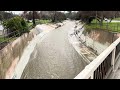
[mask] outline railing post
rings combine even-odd
[[[114,67],[115,63],[115,58],[116,46],[112,52],[112,57],[111,64],[113,68],[113,73],[114,71],[115,65]]]
[[[107,28],[106,28],[108,31],[108,21],[107,24]]]
[[[117,24],[117,32],[118,30],[118,22]]]
[[[94,79],[94,74],[93,72],[90,79]]]

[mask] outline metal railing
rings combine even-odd
[[[115,63],[119,54],[120,50],[120,38],[119,38],[115,41],[105,50],[95,59],[80,72],[74,79],[103,79],[107,78],[107,77],[113,69],[113,72],[115,67]]]
[[[4,30],[3,34],[4,35],[0,36],[0,50],[6,46],[7,44],[13,40],[14,40],[19,37],[24,33],[27,31],[22,30],[20,31],[18,30],[8,33],[7,30]]]

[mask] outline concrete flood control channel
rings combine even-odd
[[[13,79],[20,79],[24,69],[26,66],[30,58],[32,52],[33,52],[37,42],[41,42],[44,38],[43,36],[47,34],[49,31],[45,32],[43,32],[36,36],[29,44],[26,48],[23,53],[23,55],[20,60],[17,66],[13,75]],[[70,37],[70,32],[73,32],[74,31],[71,31],[69,32],[68,33],[68,37],[69,41],[75,49],[80,56],[85,60],[85,62],[89,63],[88,64],[98,56],[96,55],[87,47],[81,42],[80,42],[76,36],[76,35],[71,36]],[[75,30],[73,29],[75,28],[71,29],[71,30]]]
[[[42,30],[43,31],[42,33],[40,29],[40,31],[38,30],[33,31],[35,30],[32,31],[35,33],[35,37],[30,41],[29,41],[27,46],[25,48],[23,52],[21,57],[20,58],[19,62],[15,62],[16,66],[13,68],[15,69],[11,68],[12,71],[10,75],[10,78],[8,77],[5,79],[20,79],[24,69],[28,63],[31,55],[35,48],[38,41],[40,44],[41,40],[42,42],[44,38],[43,36],[45,35],[50,31],[52,30]],[[68,37],[67,38],[67,33],[68,31],[66,30],[70,30],[74,25],[73,24],[75,23],[71,23],[67,25],[64,25],[66,26],[60,28],[60,29],[54,31],[56,32],[52,34],[56,35],[55,36],[55,37],[57,36],[55,33],[57,32],[57,34],[60,34],[60,35],[58,35],[60,37],[60,38],[56,39],[56,41],[62,40],[61,41],[63,41],[63,40],[66,42],[62,43],[61,42],[61,46],[64,46],[64,51],[63,49],[61,49],[65,52],[67,50],[67,52],[70,52],[67,54],[69,55],[70,54],[71,59],[67,59],[69,60],[73,60],[75,59],[75,62],[80,62],[78,65],[78,63],[75,64],[75,66],[76,68],[76,65],[79,67],[74,69],[77,69],[77,73],[78,73],[80,68],[79,69],[80,65],[79,64],[81,64],[81,61],[80,61],[82,58],[80,56],[72,46],[67,39]],[[71,66],[72,62],[70,61],[69,64],[70,62],[69,66],[73,68],[72,64]],[[76,73],[76,70],[71,69],[73,70],[72,72],[75,73]],[[43,25],[42,29],[43,28],[45,29],[44,26],[45,25]],[[66,67],[68,68],[68,72],[70,68],[69,69],[67,65]],[[75,57],[80,57],[79,59],[78,59]],[[61,40],[61,37],[62,34],[63,36]],[[69,53],[72,51],[74,53]],[[66,73],[66,77],[68,73],[64,72]],[[71,24],[71,27],[68,26]],[[65,45],[67,46],[65,48],[64,44]],[[68,48],[69,46],[69,48],[70,49],[65,49]],[[68,63],[65,64],[68,65]],[[65,55],[66,57],[67,55]],[[13,67],[12,65],[11,67]],[[71,74],[71,70],[70,72]],[[74,78],[73,76],[72,78]],[[65,37],[65,40],[64,39]],[[50,42],[51,44],[51,41]],[[66,54],[68,53],[65,53]],[[58,70],[59,72],[59,69]]]
[[[54,25],[50,26],[52,25],[47,26],[49,25],[39,25],[34,29],[40,29],[40,30],[37,31],[42,33],[38,34],[35,38],[34,37],[32,41],[30,41],[29,45],[25,48],[22,56],[16,67],[12,77],[12,79],[20,79],[24,69],[29,61],[31,55],[34,50],[35,47],[37,43],[42,41],[44,38],[43,36],[45,35],[56,28],[56,26]],[[44,30],[40,31],[42,28]]]
[[[40,38],[41,40],[43,36],[49,32],[43,32],[41,33],[34,38],[25,49],[21,58],[17,66],[13,75],[13,78],[11,79],[20,79],[21,76],[24,69],[28,62],[30,58],[31,53],[34,51],[34,46],[35,48],[37,41],[38,43]]]
[[[59,28],[52,31],[46,35],[43,37],[45,37],[43,41],[37,44],[33,53],[29,61],[22,74],[21,79],[71,79],[78,75],[80,71],[84,69],[84,68],[87,64],[82,58],[76,51],[69,41],[68,38],[68,31],[72,29],[73,28],[75,23],[71,21],[70,21],[63,26]]]
[[[20,79],[24,69],[26,66],[30,58],[31,54],[34,50],[37,42],[41,42],[44,38],[43,36],[47,34],[49,31],[45,31],[47,32],[42,32],[34,38],[33,39],[25,49],[21,58],[16,68],[15,67],[15,71],[13,75],[12,79]],[[82,43],[83,42],[79,40],[76,36],[76,35],[71,36],[70,33],[73,32],[74,32],[74,28],[72,29],[70,29],[72,30],[68,32],[68,37],[69,41],[78,53],[85,61],[86,62],[89,64],[90,62],[94,60],[97,56],[98,55],[94,54],[94,52],[89,48]]]

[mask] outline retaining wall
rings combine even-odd
[[[11,78],[16,66],[20,59],[24,50],[24,49],[34,37],[38,34],[40,33],[34,29],[32,30],[28,33],[26,33],[21,36],[12,42],[10,43],[1,50],[0,51],[0,79],[9,79]]]

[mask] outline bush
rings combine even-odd
[[[12,37],[14,35],[18,36],[23,34],[24,33],[29,32],[28,27],[28,25],[26,21],[21,17],[17,16],[18,17],[14,17],[10,19],[3,21],[2,25],[3,25],[6,30],[7,28],[7,33],[9,37]],[[11,32],[16,32],[14,33]],[[9,34],[10,33],[12,34]]]

